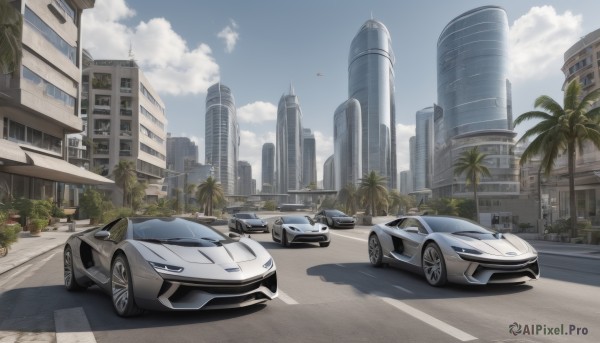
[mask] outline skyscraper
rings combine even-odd
[[[308,187],[312,182],[316,187],[317,182],[316,163],[316,144],[315,137],[311,130],[307,128],[303,128],[303,146],[302,179],[302,187]]]
[[[279,193],[286,193],[290,190],[297,190],[301,188],[302,174],[302,144],[303,140],[302,119],[302,115],[299,103],[298,98],[294,93],[294,89],[291,85],[289,95],[282,95],[279,102],[278,106],[276,130],[276,171],[278,186],[277,188]]]
[[[431,181],[433,161],[433,115],[434,111],[433,107],[428,107],[416,112],[416,132],[414,170],[415,176],[415,190],[419,191],[420,190],[431,188]]]
[[[237,163],[239,156],[239,150],[240,136],[235,104],[234,98],[231,92],[230,88],[220,83],[217,83],[208,88],[206,99],[205,134],[205,161],[207,165],[213,165],[216,179],[221,182],[225,195],[234,195],[237,177]]]
[[[273,193],[275,184],[275,145],[272,143],[264,143],[262,149],[262,170],[261,174],[262,184],[261,189],[263,193]]]
[[[197,165],[198,161],[198,146],[187,137],[172,137],[169,132],[167,135],[166,146],[167,170],[165,174],[165,182],[168,186],[167,196],[172,197],[179,196],[179,205],[184,206],[184,196],[186,192],[187,184],[192,184],[189,180],[188,174],[193,167]]]
[[[395,132],[394,67],[395,58],[392,50],[390,34],[387,29],[381,22],[372,19],[367,21],[362,26],[352,41],[349,56],[349,66],[348,99],[354,98],[360,103],[361,111],[362,139],[362,174],[375,170],[374,171],[387,178],[389,187],[397,189],[397,178]]]
[[[323,189],[329,190],[333,190],[335,186],[335,175],[334,156],[332,155],[328,157],[324,163],[323,170]]]
[[[508,73],[508,24],[506,12],[502,8],[495,6],[483,6],[464,13],[454,19],[444,28],[439,37],[437,45],[438,105],[444,110],[435,112],[435,141],[436,139],[433,190],[437,197],[472,196],[472,187],[466,187],[465,176],[455,177],[453,165],[462,152],[477,146],[480,152],[488,155],[485,162],[493,177],[483,178],[478,189],[481,196],[519,195],[519,188],[517,162],[513,150],[515,133],[512,131],[510,95],[510,84],[507,79]]]
[[[242,195],[250,195],[253,193],[252,174],[252,168],[249,162],[245,161],[238,161],[238,189],[237,194]]]
[[[362,168],[361,110],[359,101],[355,99],[350,99],[339,105],[334,114],[334,160],[335,184],[333,189],[340,190],[350,183],[357,185],[363,173]]]

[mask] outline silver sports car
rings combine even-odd
[[[460,218],[443,216],[410,216],[399,218],[388,223],[375,225],[371,230],[368,241],[368,251],[371,264],[377,267],[389,263],[395,263],[423,273],[431,286],[441,286],[448,282],[467,284],[510,283],[519,283],[538,278],[540,274],[537,252],[529,243],[512,234],[492,231],[474,222]]]
[[[229,229],[235,230],[240,233],[260,231],[268,233],[269,231],[268,227],[267,222],[260,218],[254,213],[250,213],[240,212],[232,215],[228,222]]]
[[[254,240],[230,232],[229,237],[210,227],[190,219],[145,217],[141,218],[120,218],[104,226],[72,235],[66,243],[64,250],[64,284],[68,291],[80,290],[95,284],[111,295],[114,308],[119,316],[131,316],[140,314],[142,309],[157,310],[192,310],[242,307],[271,300],[278,296],[276,269],[274,260],[262,246]]]
[[[294,243],[318,242],[321,247],[326,247],[330,245],[330,239],[329,228],[323,224],[314,222],[310,217],[304,216],[281,216],[276,218],[273,224],[271,232],[273,241],[278,242],[287,247]]]

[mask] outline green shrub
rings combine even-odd
[[[9,212],[0,211],[0,246],[9,247],[18,240],[19,234],[21,232],[22,228],[20,224],[16,223],[10,224],[6,224],[9,217]]]
[[[103,207],[103,202],[102,195],[96,190],[92,188],[87,188],[83,194],[80,200],[80,206],[81,210],[85,213],[90,220],[95,221],[99,221],[102,219]]]

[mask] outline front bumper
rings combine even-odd
[[[536,254],[528,254],[525,256],[512,259],[497,259],[480,257],[468,254],[458,254],[455,256],[446,257],[446,261],[448,274],[448,280],[455,283],[470,284],[514,283],[518,283],[540,278],[540,273],[538,258]]]
[[[330,238],[329,231],[309,232],[300,232],[291,230],[287,230],[288,237],[289,243],[315,243],[330,242]]]

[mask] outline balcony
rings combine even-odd
[[[107,148],[96,148],[94,151],[95,154],[105,154],[103,155],[109,154],[109,149]]]
[[[120,136],[123,137],[132,137],[132,131],[130,130],[120,130]]]
[[[120,114],[123,116],[132,116],[132,110],[130,107],[129,109],[125,108],[121,108],[120,110]]]
[[[123,87],[121,86],[120,88],[120,92],[123,93],[132,93],[132,91],[131,87]]]
[[[106,114],[110,115],[110,106],[106,105],[94,105],[93,112],[93,114]]]
[[[96,135],[101,135],[106,136],[110,135],[110,129],[95,129],[93,133]]]
[[[120,150],[119,152],[119,156],[132,156],[132,152],[129,148],[128,150]]]

